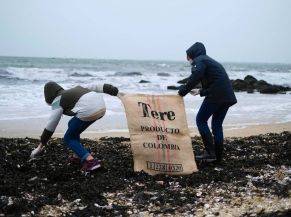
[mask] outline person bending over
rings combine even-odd
[[[108,84],[93,84],[78,86],[65,90],[58,84],[56,82],[50,81],[44,85],[44,94],[46,103],[50,105],[52,109],[49,120],[41,136],[41,141],[38,147],[31,152],[31,159],[41,152],[53,134],[63,114],[72,117],[68,123],[68,128],[64,136],[64,142],[78,157],[82,164],[81,171],[86,172],[94,170],[101,167],[100,162],[92,156],[80,142],[80,134],[97,120],[101,118],[105,115],[106,109],[104,101],[101,93],[105,93],[114,96],[120,96],[118,88]]]
[[[205,149],[204,154],[196,156],[196,160],[203,160],[208,162],[221,161],[223,156],[223,144],[224,140],[223,133],[223,129],[222,125],[225,117],[230,106],[234,105],[237,101],[229,78],[223,66],[218,62],[206,55],[206,50],[203,44],[199,42],[197,42],[189,48],[186,52],[188,60],[192,66],[191,70],[191,74],[186,84],[180,87],[178,93],[182,97],[191,92],[192,95],[199,95],[205,97],[196,117],[196,123],[200,134],[202,138]],[[211,126],[212,130],[212,134],[206,121],[212,116]],[[200,81],[202,85],[202,89],[193,89]]]

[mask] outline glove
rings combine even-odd
[[[41,142],[38,147],[34,149],[31,153],[30,158],[34,158],[43,151],[44,147]]]
[[[193,89],[190,91],[190,95],[191,94],[194,96],[198,95],[199,93],[200,95],[200,89]]]

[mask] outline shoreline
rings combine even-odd
[[[224,127],[224,135],[227,139],[227,137],[245,137],[269,133],[280,133],[284,131],[291,131],[291,122],[284,123],[265,124],[257,125],[250,125],[242,126],[237,128],[229,127]],[[39,139],[43,129],[37,126],[40,123],[30,123],[30,127],[27,127],[27,122],[24,123],[20,122],[17,124],[12,124],[8,126],[3,129],[0,128],[0,138],[24,138],[26,137]],[[129,138],[129,133],[127,129],[121,130],[107,130],[103,132],[88,128],[85,132],[81,134],[81,138],[96,139],[98,140],[102,137],[122,137]],[[64,134],[65,125],[58,130],[58,127],[52,137],[58,138],[62,138]],[[193,127],[189,127],[190,137],[199,136],[198,129]],[[0,126],[4,126],[1,120],[0,122]],[[3,122],[7,124],[7,120]]]

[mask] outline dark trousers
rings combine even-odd
[[[228,103],[213,103],[207,102],[204,100],[200,108],[196,117],[196,122],[199,132],[201,136],[206,136],[210,134],[211,134],[210,130],[207,123],[208,119],[212,116],[212,120],[211,125],[212,131],[213,137],[214,135],[214,142],[218,144],[222,144],[224,139],[223,133],[223,129],[222,125],[225,117],[229,108],[231,105]]]

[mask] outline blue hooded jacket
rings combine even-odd
[[[209,102],[218,103],[228,103],[232,105],[237,102],[230,80],[223,66],[219,63],[213,59],[206,55],[206,50],[203,44],[199,42],[197,42],[189,48],[186,52],[189,57],[193,59],[191,71],[191,75],[188,80],[186,84],[181,86],[178,91],[179,95],[184,96],[190,92],[200,81],[202,85],[202,89],[200,91],[200,96],[205,96],[205,101]]]

